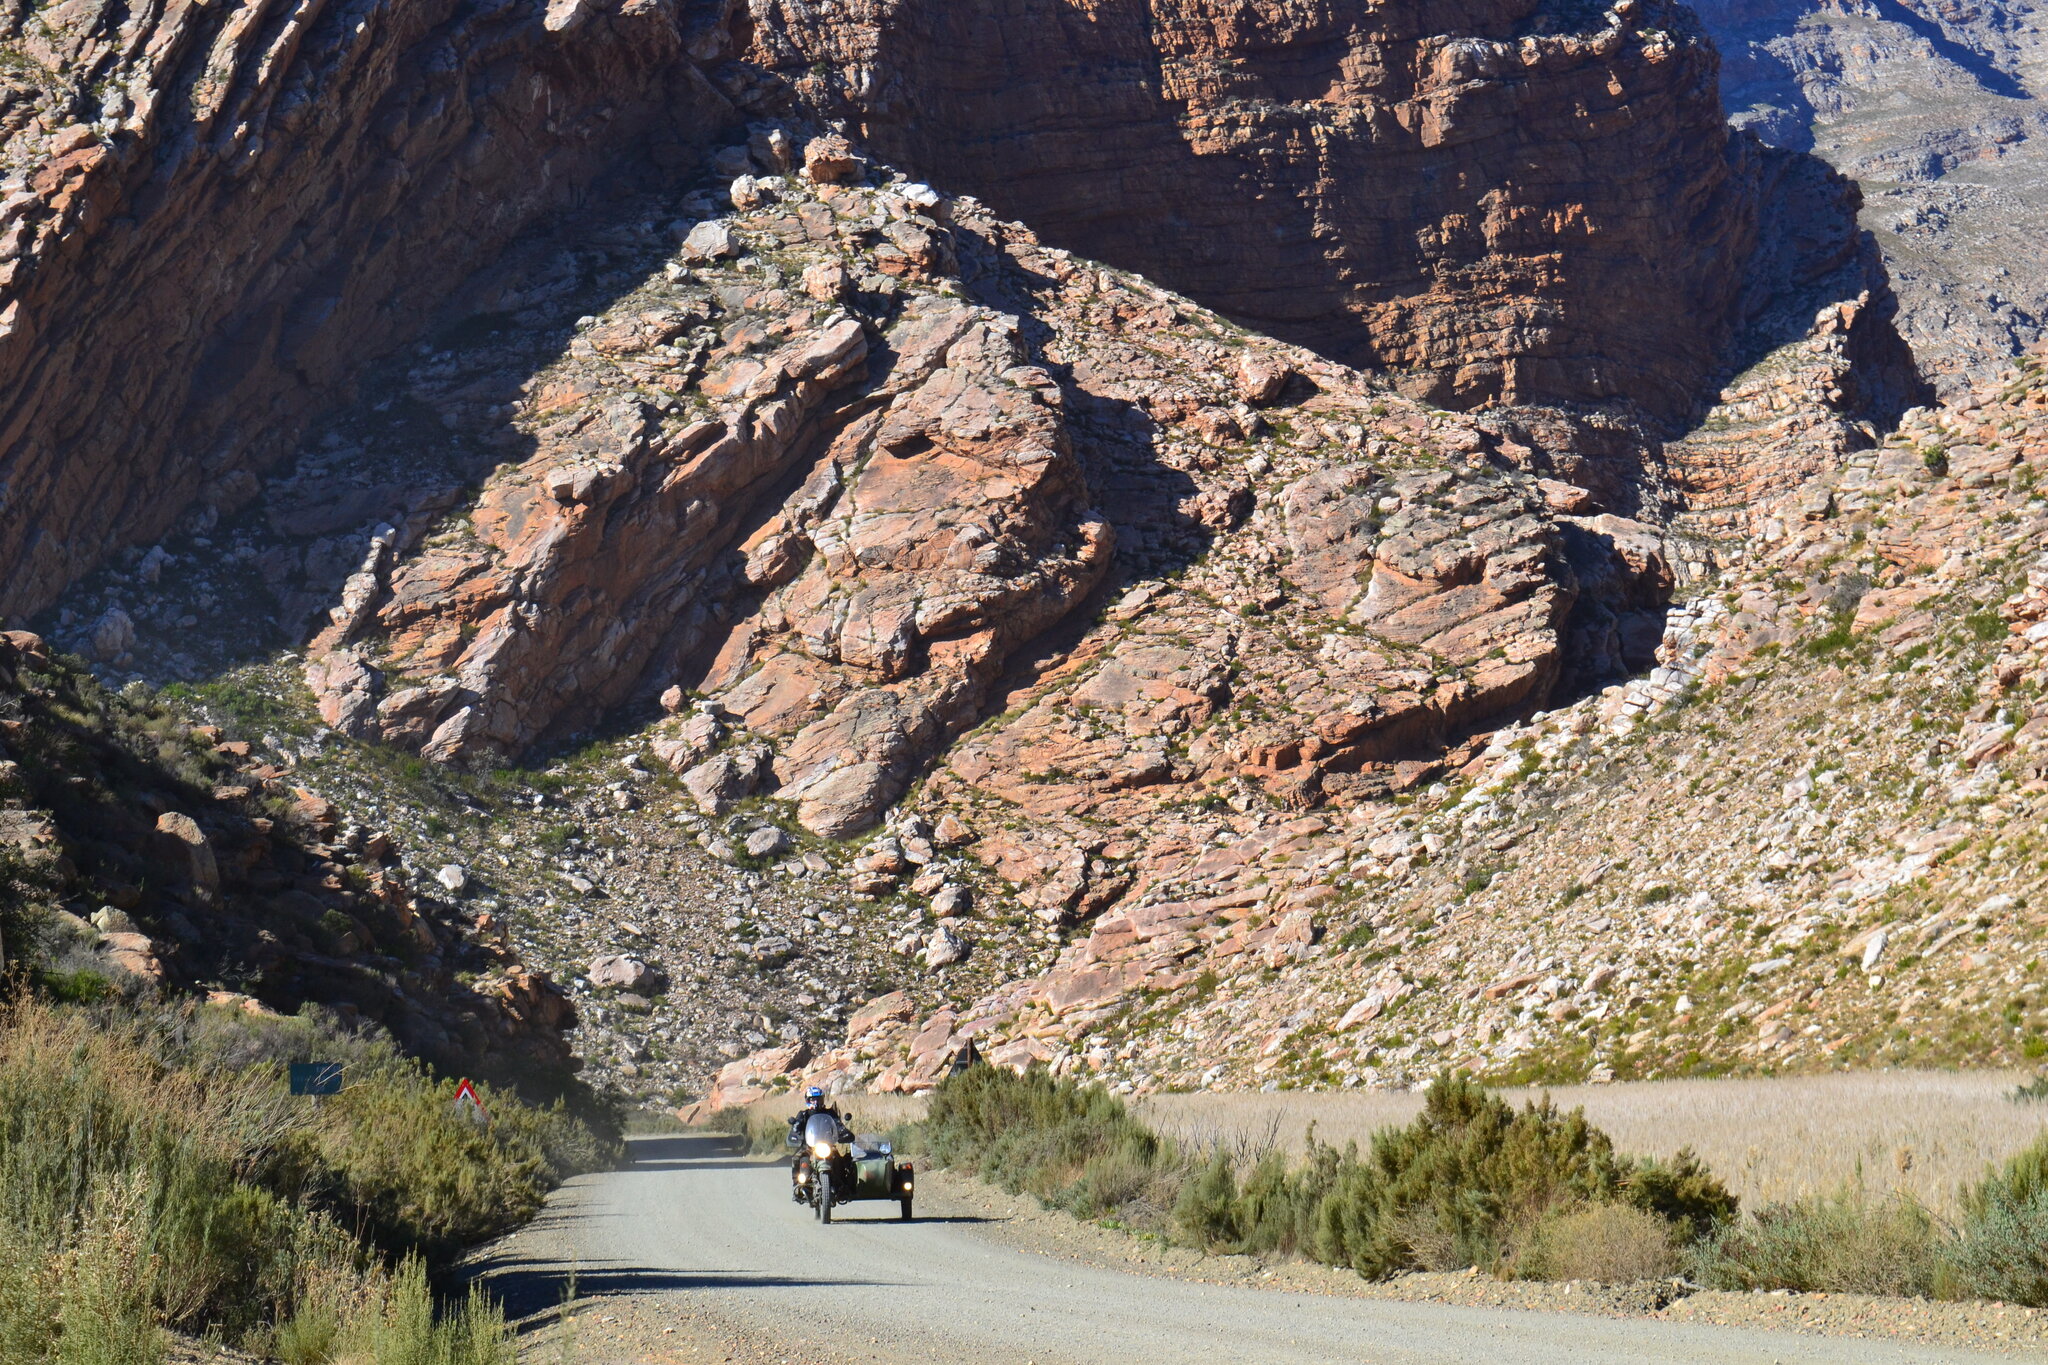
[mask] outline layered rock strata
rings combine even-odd
[[[2037,356],[1949,408],[1911,411],[1898,432],[1779,502],[1753,547],[1666,616],[1653,672],[1499,729],[1452,780],[1420,790],[1415,801],[1308,814],[1166,806],[1122,847],[1137,875],[1117,904],[1066,943],[1055,966],[970,999],[884,995],[850,1017],[845,1045],[799,1058],[741,1058],[714,1099],[774,1082],[925,1090],[963,1054],[1109,1080],[1119,1089],[1412,1084],[1448,1066],[1510,1079],[1638,1079],[1714,1069],[1817,1071],[1852,1065],[2017,1065],[2048,1028],[2048,999],[2035,984],[2048,930],[2034,831],[2048,800],[2048,511],[2036,484],[2048,464],[2048,360]],[[995,808],[933,783],[901,825],[972,821],[984,858],[1024,837]]]
[[[0,475],[6,482],[0,611],[30,612],[112,550],[156,540],[190,510],[202,521],[244,506],[314,412],[334,402],[373,358],[426,332],[436,305],[525,226],[646,172],[673,180],[735,118],[699,63],[741,104],[850,115],[876,147],[1080,243],[1334,354],[1403,374],[1409,390],[1446,403],[1613,398],[1666,418],[1688,414],[1733,331],[1747,323],[1763,171],[1749,144],[1728,141],[1713,114],[1714,55],[1675,6],[1629,4],[1596,19],[1511,0],[1448,20],[1412,3],[1223,18],[1190,4],[1071,12],[1030,0],[995,11],[923,4],[721,7],[654,0],[290,10],[253,1],[121,13],[65,4],[0,20],[0,161],[13,171],[0,221]],[[863,149],[827,139],[810,161],[831,179],[858,171]]]
[[[600,174],[630,164],[677,167],[694,161],[731,111],[682,57],[676,19],[667,0],[460,5],[448,0],[327,6],[248,0],[229,4],[5,6],[0,15],[0,318],[1,613],[31,612],[111,550],[162,536],[189,507],[232,511],[256,495],[258,474],[290,451],[310,414],[340,399],[365,360],[414,336],[449,289],[523,227],[574,202]]]
[[[823,7],[756,0],[702,41],[720,43],[780,82],[785,100],[844,118],[884,157],[988,202],[1058,243],[1139,271],[1247,323],[1357,365],[1395,370],[1411,394],[1449,405],[1626,399],[1665,417],[1688,414],[1729,333],[1756,232],[1755,146],[1722,127],[1713,49],[1682,6],[1630,0],[1606,12],[1519,0],[1448,9],[1401,0],[1256,9],[1191,0],[1078,7],[1037,0],[978,6],[895,0]],[[758,104],[775,99],[775,87],[742,92]]]
[[[1220,772],[1256,771],[1294,805],[1413,786],[1443,750],[1489,721],[1647,657],[1639,638],[1675,581],[1657,532],[1601,511],[1586,492],[1490,463],[1491,432],[1450,423],[1306,353],[1241,334],[1184,301],[1050,250],[975,204],[900,182],[880,188],[749,175],[729,187],[739,211],[689,225],[675,257],[603,315],[588,318],[564,358],[527,380],[507,437],[534,453],[491,476],[469,510],[371,547],[309,653],[308,676],[330,725],[449,761],[502,757],[581,726],[636,695],[691,714],[663,727],[656,747],[709,813],[762,793],[790,802],[805,829],[835,837],[866,829],[956,735],[994,709],[1014,712],[952,753],[949,772],[1034,816],[1129,819]],[[1105,624],[1060,629],[1112,567],[1119,565]],[[756,143],[792,149],[802,140],[766,129]],[[1178,587],[1159,575],[1194,566]]]

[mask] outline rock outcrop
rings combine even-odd
[[[374,554],[311,649],[309,675],[329,724],[452,762],[507,756],[594,719],[611,706],[679,684],[715,695],[719,720],[673,752],[700,804],[714,811],[766,789],[795,802],[807,828],[837,837],[869,826],[946,737],[971,723],[1010,653],[1072,611],[1107,570],[1114,534],[1090,503],[1052,376],[1029,362],[1016,316],[964,301],[949,280],[950,233],[908,194],[774,181],[735,194],[757,196],[753,209],[692,227],[677,261],[574,341],[564,362],[530,382],[519,420],[536,453],[490,479],[472,509],[395,566]],[[718,258],[681,265],[708,227],[722,243]],[[788,287],[796,275],[835,282],[822,300]]]
[[[733,115],[685,58],[671,0],[564,0],[548,6],[432,0],[329,6],[243,0],[227,4],[5,6],[0,16],[0,389],[1,613],[32,612],[114,549],[160,538],[191,508],[230,512],[256,495],[258,475],[292,450],[308,417],[341,399],[366,361],[415,337],[451,288],[529,223],[574,204],[595,180],[692,164]]]
[[[1047,970],[911,1016],[815,1058],[799,1082],[922,1090],[967,1042],[994,1062],[1110,1077],[1118,1088],[1410,1084],[1449,1065],[1497,1075],[1611,1079],[1681,1074],[1700,1065],[1778,1070],[1945,1063],[2012,1064],[2048,1024],[2048,1001],[2021,987],[2048,938],[2039,860],[2021,855],[2048,800],[2048,524],[2035,484],[2048,465],[2048,357],[2036,356],[1949,408],[1911,411],[1896,434],[1777,501],[1750,550],[1667,614],[1648,675],[1495,731],[1453,782],[1429,786],[1409,805],[1365,804],[1339,814],[1169,807],[1117,849],[1138,874],[1113,907],[1076,932]],[[984,805],[982,857],[1019,845]],[[922,819],[956,807],[962,793],[937,788],[922,798]]]
[[[1266,340],[1231,340],[1228,325],[1157,291],[1081,266],[967,200],[945,203],[920,186],[874,188],[742,175],[728,192],[750,206],[689,226],[679,255],[583,329],[564,357],[525,383],[513,429],[535,452],[491,477],[469,510],[415,536],[377,537],[309,653],[308,677],[330,725],[452,762],[504,757],[575,729],[634,696],[701,694],[705,709],[669,725],[662,751],[708,814],[760,794],[791,802],[803,827],[836,838],[868,828],[953,737],[985,716],[993,687],[1102,582],[1120,545],[1124,587],[1107,628],[1090,630],[1008,705],[1018,715],[955,752],[952,773],[1034,814],[1135,813],[1183,784],[1246,770],[1298,805],[1410,786],[1475,727],[1644,656],[1613,633],[1623,615],[1656,612],[1673,582],[1659,552],[1618,554],[1616,538],[1658,542],[1651,528],[1597,513],[1589,496],[1489,462],[1490,433],[1430,415],[1351,372]],[[1281,440],[1246,391],[1298,428]],[[1181,586],[1154,581],[1163,569],[1195,564]],[[824,300],[790,286],[832,278]]]
[[[1255,7],[1191,0],[1079,6],[1040,0],[966,6],[935,0],[876,0],[826,6],[755,0],[705,37],[780,80],[751,96],[843,116],[880,155],[1028,223],[1048,240],[1141,272],[1241,321],[1359,366],[1394,370],[1412,395],[1451,405],[1628,399],[1663,417],[1687,415],[1731,331],[1757,225],[1756,145],[1723,127],[1714,51],[1683,6],[1630,0],[1607,11],[1517,0],[1445,8],[1404,0]]]

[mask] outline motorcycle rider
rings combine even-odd
[[[805,1129],[810,1120],[819,1115],[830,1115],[839,1125],[844,1126],[844,1117],[828,1103],[823,1088],[812,1086],[805,1092],[805,1107],[789,1120],[786,1144],[793,1154],[791,1169],[793,1197],[801,1202],[807,1198],[806,1182],[809,1177],[809,1159],[805,1149]]]
[[[802,1135],[805,1125],[813,1115],[821,1113],[829,1114],[843,1122],[843,1116],[828,1103],[823,1088],[812,1086],[805,1092],[805,1108],[789,1120],[788,1146],[797,1147],[802,1145]]]

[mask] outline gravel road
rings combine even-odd
[[[912,1224],[900,1223],[893,1203],[853,1204],[828,1228],[790,1200],[782,1167],[729,1155],[714,1138],[635,1138],[626,1168],[570,1182],[534,1225],[494,1249],[484,1269],[514,1312],[530,1313],[556,1303],[567,1265],[574,1264],[588,1328],[577,1353],[587,1360],[696,1360],[725,1349],[728,1358],[847,1362],[1028,1362],[1032,1365],[1130,1365],[1131,1361],[1308,1363],[1569,1365],[1759,1365],[1878,1365],[1879,1361],[1951,1365],[2013,1358],[1894,1342],[1848,1340],[1662,1321],[1383,1301],[1235,1287],[1139,1274],[1023,1251],[992,1235],[986,1220],[952,1200]]]

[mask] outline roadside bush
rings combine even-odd
[[[2036,1307],[2048,1307],[2048,1133],[1965,1194],[1960,1240],[1950,1255],[1959,1289],[1977,1296]]]
[[[1948,1239],[1932,1215],[1918,1202],[1901,1194],[1873,1200],[1857,1189],[1769,1205],[1741,1223],[1728,1226],[1698,1249],[1695,1277],[1711,1288],[1738,1290],[1787,1290],[1925,1296],[1941,1287]]]
[[[563,1171],[550,1164],[550,1147],[575,1150],[561,1114],[525,1109],[507,1095],[489,1096],[498,1123],[486,1131],[453,1114],[450,1091],[385,1045],[325,1034],[314,1020],[259,1021],[236,1012],[200,1009],[149,1020],[113,1007],[86,1009],[22,1000],[0,1012],[0,1365],[127,1365],[159,1358],[164,1327],[257,1342],[284,1333],[300,1361],[321,1361],[356,1317],[383,1311],[394,1289],[375,1255],[343,1227],[358,1229],[388,1253],[438,1254],[507,1226],[533,1208]],[[318,1108],[288,1094],[275,1052],[308,1053],[348,1052],[350,1085]],[[470,1331],[459,1313],[449,1331]]]
[[[1674,1244],[1674,1224],[1644,1209],[1622,1204],[1596,1204],[1553,1215],[1537,1225],[1515,1270],[1520,1277],[1557,1280],[1589,1280],[1616,1283],[1665,1278],[1677,1273],[1681,1256]]]
[[[1178,1160],[1172,1149],[1103,1088],[1058,1080],[1039,1067],[1020,1075],[998,1068],[976,1065],[936,1088],[919,1138],[924,1151],[938,1163],[983,1176],[1012,1193],[1028,1193],[1085,1217],[1100,1217],[1149,1187]]]
[[[1366,1153],[1309,1140],[1304,1161],[1292,1164],[1270,1146],[1248,1158],[1218,1149],[1199,1161],[1156,1136],[1101,1087],[1075,1085],[1035,1069],[1022,1075],[977,1066],[938,1087],[920,1139],[933,1159],[1090,1217],[1114,1210],[1123,1221],[1161,1224],[1195,1245],[1222,1252],[1301,1255],[1379,1278],[1413,1268],[1456,1269],[1476,1265],[1498,1273],[1537,1273],[1531,1253],[1539,1230],[1554,1222],[1545,1256],[1622,1271],[1625,1262],[1668,1275],[1674,1247],[1732,1219],[1737,1202],[1689,1152],[1666,1164],[1617,1157],[1609,1139],[1576,1111],[1564,1114],[1546,1100],[1518,1111],[1463,1075],[1439,1079],[1415,1123],[1375,1134]],[[1633,1216],[1595,1215],[1606,1208],[1621,1208]]]
[[[1737,1202],[1689,1152],[1666,1164],[1617,1157],[1610,1140],[1578,1111],[1562,1113],[1547,1099],[1517,1111],[1467,1077],[1451,1075],[1431,1086],[1423,1112],[1410,1126],[1376,1133],[1366,1157],[1310,1143],[1310,1161],[1296,1180],[1294,1215],[1297,1243],[1318,1259],[1350,1266],[1371,1277],[1411,1268],[1452,1269],[1474,1266],[1511,1274],[1523,1246],[1548,1216],[1584,1205],[1627,1205],[1659,1220],[1676,1241],[1732,1218]]]

